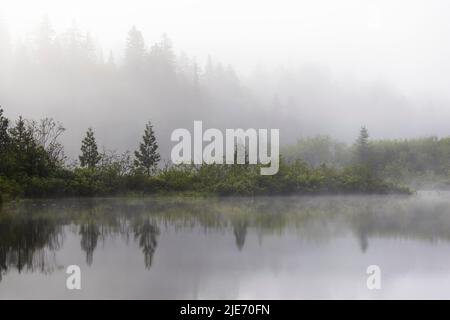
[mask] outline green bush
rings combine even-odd
[[[2,195],[2,199],[5,199],[11,197],[16,197],[22,195],[24,190],[20,184],[13,180],[8,179],[4,177],[0,176],[0,194]]]

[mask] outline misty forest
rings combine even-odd
[[[383,1],[361,0],[276,1],[202,0],[129,0],[125,2],[101,0],[2,0],[0,15],[0,299],[232,299],[450,299],[450,92],[450,2],[445,0]]]
[[[241,82],[231,66],[225,67],[209,58],[204,67],[185,54],[175,55],[170,39],[165,35],[154,44],[146,44],[143,34],[134,26],[129,30],[122,62],[117,62],[112,52],[104,54],[89,34],[81,32],[75,25],[64,33],[55,34],[48,18],[44,18],[32,36],[15,46],[11,44],[6,25],[0,25],[0,98],[0,192],[2,198],[27,197],[82,196],[178,192],[229,195],[344,193],[411,193],[414,189],[428,185],[444,187],[450,183],[450,139],[428,136],[406,139],[371,139],[363,119],[351,129],[354,133],[353,142],[343,142],[329,135],[319,134],[309,136],[301,135],[304,121],[300,120],[306,109],[297,106],[296,99],[311,100],[304,82],[298,81],[298,92],[291,88],[281,96],[275,93],[269,104]],[[279,173],[272,177],[259,176],[258,165],[172,165],[168,159],[170,130],[187,125],[195,119],[204,119],[207,124],[218,128],[279,126],[282,134],[281,163]],[[34,111],[10,119],[7,114],[17,114],[22,110],[39,110],[61,117],[64,121],[50,117],[39,119],[28,118]],[[97,143],[96,132],[103,132],[102,139],[106,145]],[[325,85],[326,79],[316,79],[319,87]],[[291,74],[293,84],[296,76]]]

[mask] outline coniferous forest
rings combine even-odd
[[[328,135],[316,135],[295,139],[296,128],[303,125],[292,110],[302,108],[291,98],[285,101],[276,94],[270,103],[256,112],[251,108],[264,103],[242,84],[231,66],[225,67],[209,57],[204,68],[184,53],[177,55],[169,38],[165,35],[153,44],[147,44],[142,33],[135,26],[130,29],[127,36],[123,62],[117,62],[112,52],[105,54],[89,33],[83,33],[75,24],[65,32],[56,34],[48,18],[44,18],[32,37],[14,46],[8,40],[7,25],[0,25],[2,49],[0,58],[2,103],[0,141],[0,191],[3,198],[27,197],[86,196],[104,195],[178,192],[226,195],[348,193],[382,193],[397,192],[406,193],[425,186],[446,187],[450,180],[450,138],[427,137],[397,140],[393,139],[371,140],[367,128],[353,127],[353,143],[344,143]],[[281,124],[281,129],[289,138],[282,141],[280,172],[272,177],[260,176],[258,165],[172,165],[167,159],[170,143],[157,137],[168,137],[171,130],[201,117],[211,126],[224,127],[244,127],[248,124],[264,126]],[[34,119],[22,118],[8,118],[5,113],[17,114],[35,104],[52,114],[61,114],[64,124],[52,118]],[[102,144],[97,143],[97,132],[102,132]],[[146,125],[142,121],[143,116],[150,120]],[[384,99],[396,101],[391,94]]]
[[[160,311],[169,318],[279,318],[284,311],[301,314],[295,300],[341,300],[450,299],[450,168],[450,2],[445,0],[387,1],[358,0],[278,1],[146,0],[110,1],[102,0],[1,0],[0,13],[0,299],[105,300],[140,300],[147,313]]]
[[[14,122],[4,117],[1,109],[0,114],[1,132],[1,147],[0,188],[3,197],[101,196],[132,193],[141,194],[178,192],[207,194],[234,195],[377,193],[408,193],[412,191],[407,187],[413,179],[428,177],[430,183],[447,183],[448,171],[446,157],[450,149],[449,139],[432,139],[393,141],[370,141],[367,129],[363,126],[353,146],[338,143],[326,137],[300,140],[294,145],[286,146],[282,155],[279,172],[273,176],[260,176],[259,165],[244,164],[224,165],[160,165],[160,156],[151,121],[146,125],[138,150],[121,154],[99,151],[94,130],[89,127],[81,143],[79,161],[68,166],[64,153],[64,149],[58,139],[66,129],[52,119],[33,121],[25,120],[21,117]],[[437,150],[427,155],[431,160],[421,158],[424,148]]]

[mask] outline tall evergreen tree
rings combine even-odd
[[[157,151],[158,147],[154,133],[153,128],[150,122],[147,122],[145,130],[142,143],[140,143],[139,150],[135,152],[135,166],[138,168],[143,169],[146,174],[149,175],[156,169],[157,164],[160,160],[160,156]]]
[[[356,142],[356,152],[357,162],[360,164],[364,165],[368,165],[370,158],[369,134],[367,129],[364,125],[360,130],[360,132],[358,138]]]
[[[10,134],[13,144],[15,144],[16,148],[20,151],[24,152],[28,143],[29,142],[27,141],[32,139],[32,134],[27,129],[25,121],[22,117],[23,116],[19,116],[19,118],[16,122],[15,127],[11,128],[10,130]]]
[[[6,174],[7,169],[9,160],[9,153],[8,153],[10,138],[8,132],[9,120],[5,117],[3,115],[3,110],[0,106],[0,175],[2,175]]]
[[[146,55],[146,51],[145,42],[142,34],[134,25],[128,33],[127,41],[125,51],[125,63],[129,68],[136,69],[142,68],[143,61]]]
[[[9,136],[8,132],[9,120],[5,117],[3,115],[3,110],[0,105],[0,154],[3,154],[6,150],[6,148],[9,142]]]
[[[99,154],[97,145],[93,130],[92,128],[89,128],[84,139],[83,138],[81,149],[82,154],[79,157],[80,163],[82,167],[95,168],[101,159],[101,155]]]
[[[10,142],[9,149],[10,147],[12,165],[14,173],[19,175],[24,174],[28,176],[46,176],[48,173],[48,158],[44,149],[40,146],[38,144],[34,137],[32,132],[26,122],[21,116],[13,127],[9,131]]]

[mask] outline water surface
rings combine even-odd
[[[94,298],[159,299],[311,299],[450,298],[450,194],[439,192],[423,192],[413,196],[346,196],[228,198],[197,199],[169,197],[137,199],[71,199],[28,201],[4,205],[0,212],[0,299],[25,298],[89,299]],[[66,289],[66,267],[74,264],[80,266],[82,275],[82,290]],[[382,271],[381,290],[368,290],[366,268],[375,263]]]

